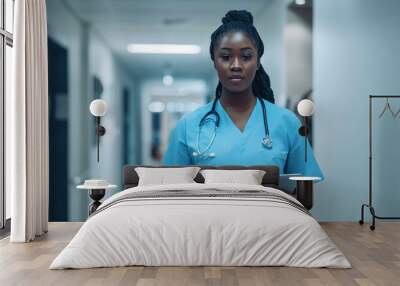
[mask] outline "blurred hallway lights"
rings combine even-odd
[[[174,102],[168,102],[166,108],[167,111],[171,113],[175,112],[176,111],[175,104]]]
[[[175,103],[176,112],[181,112],[181,113],[185,112],[185,104],[182,102],[179,102]]]
[[[154,101],[152,102],[148,105],[148,107],[149,111],[153,113],[160,113],[164,111],[165,109],[165,104],[162,102],[158,101]]]
[[[166,108],[167,112],[172,113],[176,113],[176,112],[180,113],[185,112],[189,112],[193,111],[202,105],[197,102],[188,102],[184,103],[180,102],[168,102],[166,106]]]

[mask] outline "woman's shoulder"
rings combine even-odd
[[[296,115],[293,111],[289,109],[270,102],[264,99],[263,100],[266,106],[268,112],[272,113],[275,117],[289,122],[295,124],[299,123],[299,120]]]

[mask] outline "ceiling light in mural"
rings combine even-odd
[[[295,4],[298,5],[305,5],[306,4],[306,0],[295,0]]]
[[[169,74],[167,74],[163,76],[163,84],[167,86],[169,86],[173,84],[174,80],[173,76]]]
[[[202,51],[201,50],[200,46],[196,45],[190,45],[170,44],[129,44],[127,47],[128,52],[132,53],[149,54],[198,54]]]

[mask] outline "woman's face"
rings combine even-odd
[[[219,79],[223,87],[228,91],[237,93],[242,92],[251,87],[254,78],[259,65],[257,53],[257,49],[245,33],[236,31],[237,32],[230,32],[223,35],[214,51],[214,65],[217,71]]]

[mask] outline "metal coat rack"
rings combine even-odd
[[[370,212],[372,216],[372,224],[370,225],[370,229],[373,230],[375,229],[375,219],[388,220],[400,220],[400,217],[384,217],[376,215],[375,210],[372,203],[372,103],[374,99],[387,99],[387,105],[385,105],[385,108],[381,114],[380,117],[382,116],[388,106],[388,102],[389,98],[400,98],[400,95],[370,95],[369,98],[369,199],[368,204],[362,204],[361,211],[361,219],[358,223],[362,225],[364,222],[364,209],[365,207],[369,208]],[[398,115],[400,110],[398,112],[394,113],[392,109],[390,109],[390,104],[388,109],[394,118]]]

